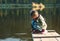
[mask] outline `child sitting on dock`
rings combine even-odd
[[[41,33],[46,33],[47,32],[46,27],[47,29],[47,25],[42,15],[37,13],[39,12],[34,10],[33,10],[29,13],[31,13],[32,21],[31,26],[32,24],[32,32],[35,33],[39,32],[38,33],[40,32]]]

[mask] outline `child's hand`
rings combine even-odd
[[[44,34],[46,34],[48,31],[44,29],[42,29],[41,33]]]
[[[45,30],[43,28],[41,32],[44,32]]]

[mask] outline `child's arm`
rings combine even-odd
[[[45,29],[46,31],[47,25],[42,15],[40,15],[40,19],[42,23],[42,29]]]

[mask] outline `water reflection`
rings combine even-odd
[[[0,41],[20,41],[22,39],[16,38],[8,38],[4,39],[0,39]]]
[[[23,40],[19,38],[15,38],[9,37],[11,38],[1,39],[0,40],[1,41],[28,41],[25,39]]]
[[[31,37],[30,39],[24,38],[26,39],[22,38],[24,39],[20,38],[17,38],[10,37],[3,39],[0,39],[0,41],[32,41]]]
[[[31,37],[30,39],[29,39],[25,37],[26,38],[22,38],[12,37],[6,37],[8,38],[0,39],[0,41],[32,41]]]
[[[6,34],[2,35],[4,34],[0,34],[0,41],[32,41],[32,38],[27,36],[27,33],[14,33],[10,34]]]

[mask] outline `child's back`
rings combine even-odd
[[[37,11],[32,11],[31,13],[32,21],[31,26],[32,24],[32,29],[33,31],[37,31],[44,32],[46,30],[47,26],[47,25],[42,15],[40,13],[39,15]]]

